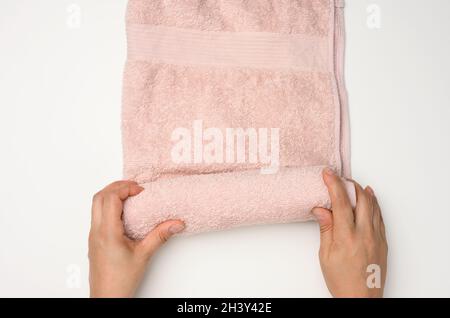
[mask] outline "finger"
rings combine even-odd
[[[102,191],[102,193],[105,193],[116,190],[125,186],[134,185],[138,185],[138,183],[134,181],[130,180],[121,180],[113,182],[105,187]]]
[[[313,208],[312,212],[319,224],[320,228],[320,246],[321,250],[325,250],[331,245],[333,238],[333,217],[331,211],[327,209],[323,208]]]
[[[327,168],[323,172],[323,178],[328,190],[330,196],[332,208],[333,221],[334,233],[336,235],[344,234],[345,235],[354,228],[354,216],[352,207],[345,187],[340,177],[338,177],[331,169]]]
[[[101,217],[103,202],[103,197],[100,191],[94,195],[92,199],[91,218],[91,230],[96,230],[100,227],[101,221]]]
[[[381,221],[381,230],[382,238],[386,241],[387,241],[386,234],[385,224],[384,221],[381,210],[380,209]]]
[[[112,183],[105,187],[94,195],[92,201],[92,210],[91,223],[91,227],[96,228],[100,227],[101,221],[103,204],[105,195],[110,191],[118,188],[123,186],[127,184],[137,184],[136,182],[132,181],[128,181],[124,180],[126,181],[117,181]]]
[[[385,225],[383,219],[380,220],[382,220],[381,223],[381,236],[383,240],[387,243],[387,239]]]
[[[185,226],[184,222],[177,220],[170,220],[162,223],[157,226],[138,244],[138,248],[142,254],[147,258],[151,257],[156,250],[162,245],[172,236],[184,230]]]
[[[356,193],[355,221],[356,227],[361,230],[365,232],[373,229],[373,202],[371,193],[368,191],[363,189],[360,184],[353,180],[349,180],[354,184]]]
[[[122,183],[114,187],[109,188],[109,190],[105,190],[103,202],[102,217],[102,225],[103,223],[107,226],[113,224],[122,226],[121,218],[123,210],[123,201],[127,199],[128,197],[137,195],[145,189],[135,183]]]
[[[374,221],[373,219],[375,229],[380,235],[383,240],[386,240],[385,227],[382,216],[381,209],[379,205],[378,201],[375,195],[374,196]]]
[[[94,195],[92,201],[92,207],[91,226],[95,228],[99,228],[101,221],[103,204],[105,195],[109,192],[129,184],[130,185],[137,185],[137,183],[133,181],[122,180],[124,181],[117,181],[112,183],[105,187]]]

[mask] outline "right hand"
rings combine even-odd
[[[329,291],[335,297],[382,297],[386,278],[388,247],[385,232],[385,228],[378,202],[373,190],[369,186],[364,189],[354,181],[357,198],[356,210],[353,210],[342,180],[330,169],[324,169],[323,178],[328,189],[332,204],[332,210],[321,208],[316,208],[312,211],[320,226],[320,250],[319,254],[322,271]],[[379,277],[373,275],[374,280],[368,278],[372,273],[379,269]]]

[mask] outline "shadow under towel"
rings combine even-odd
[[[125,178],[137,181],[146,190],[126,201],[123,218],[127,235],[134,239],[142,239],[156,224],[169,219],[180,219],[186,222],[186,233],[195,233],[253,224],[297,222],[313,219],[310,212],[314,206],[330,207],[329,197],[320,173],[324,167],[332,167],[341,177],[350,178],[349,136],[347,100],[343,77],[344,37],[343,1],[333,0],[227,0],[129,0],[127,15],[128,56],[124,74],[122,124]],[[349,194],[354,204],[355,196],[353,185],[345,180]]]

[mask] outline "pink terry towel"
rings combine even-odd
[[[142,239],[156,224],[169,219],[185,220],[187,233],[226,229],[242,225],[304,221],[311,219],[311,209],[316,206],[330,207],[329,197],[321,177],[321,170],[328,165],[344,177],[350,176],[347,100],[343,77],[344,27],[343,12],[344,0],[129,0],[127,15],[128,55],[124,76],[123,107],[122,122],[125,178],[135,180],[145,188],[142,193],[126,201],[123,219],[127,235],[134,239]],[[346,183],[351,200],[355,200],[354,188],[351,183]]]

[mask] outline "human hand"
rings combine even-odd
[[[184,229],[184,222],[177,220],[169,220],[158,225],[141,241],[133,241],[125,236],[122,220],[123,202],[130,196],[135,196],[144,190],[137,183],[130,181],[118,181],[109,185],[94,196],[92,205],[91,228],[89,236],[89,257],[90,269],[89,276],[91,297],[132,297],[141,281],[150,258],[158,248],[174,234],[180,232]]]
[[[385,232],[385,228],[377,199],[371,187],[362,188],[358,183],[354,182],[356,191],[357,201],[355,210],[353,210],[342,180],[330,169],[324,169],[323,178],[329,192],[332,204],[332,211],[322,208],[316,208],[312,211],[320,225],[320,250],[319,254],[322,271],[328,288],[334,297],[382,297],[386,278],[388,247]],[[380,271],[380,276],[374,278],[379,280],[378,285],[372,286],[367,282],[371,269],[367,266],[374,264],[374,269]]]

